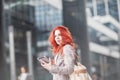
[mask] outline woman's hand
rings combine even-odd
[[[51,66],[52,66],[52,62],[50,58],[49,59],[49,63],[44,62],[46,61],[40,60],[41,64],[42,67],[48,70],[50,70]]]

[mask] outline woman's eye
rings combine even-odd
[[[61,36],[61,34],[57,35],[60,36]]]
[[[62,36],[59,34],[57,35],[55,35],[55,37]]]
[[[57,35],[54,36],[57,37]]]

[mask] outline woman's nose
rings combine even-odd
[[[58,35],[56,38],[59,39]]]

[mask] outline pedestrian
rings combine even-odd
[[[19,77],[18,75],[18,80],[31,80],[31,78],[28,72],[27,71],[27,67],[25,66],[21,66],[20,70],[21,72]]]
[[[73,40],[73,39],[70,32],[68,28],[64,26],[56,26],[51,32],[49,38],[49,39],[52,49],[54,57],[54,58],[53,62],[51,59],[49,59],[49,63],[44,61],[44,60],[41,59],[40,62],[43,68],[47,69],[53,76],[53,80],[70,80],[69,76],[72,72],[73,74],[75,62],[75,46]]]

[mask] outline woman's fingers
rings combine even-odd
[[[49,64],[52,64],[52,61],[50,57],[49,60]]]
[[[40,60],[41,65],[42,64],[44,64],[46,63],[42,60]]]
[[[49,59],[49,63],[44,62],[46,61],[41,60],[40,63],[41,61],[41,66],[48,70],[49,70],[52,64],[52,62],[50,58]]]

